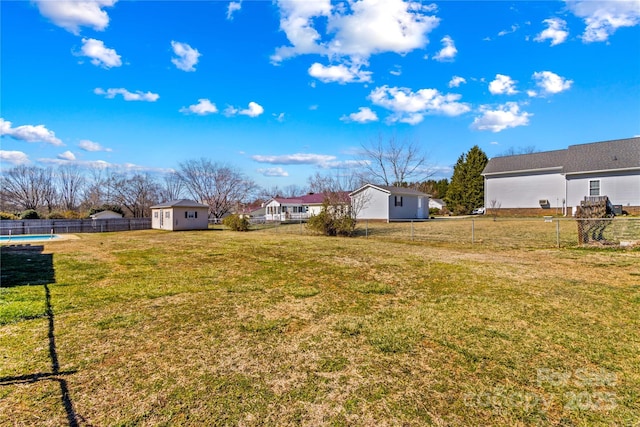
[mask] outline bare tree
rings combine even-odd
[[[111,196],[109,184],[109,178],[114,174],[108,169],[97,167],[93,167],[88,170],[88,177],[85,186],[85,190],[83,200],[81,204],[83,208],[87,210],[101,206],[107,203],[111,202]]]
[[[202,203],[209,205],[209,214],[216,218],[221,218],[228,213],[239,203],[246,202],[258,189],[257,184],[232,166],[213,162],[208,159],[202,158],[198,160],[189,160],[179,165],[178,175],[191,196]]]
[[[79,167],[75,165],[63,165],[58,168],[56,172],[58,187],[58,192],[62,208],[66,210],[74,210],[78,206],[86,181],[86,179]]]
[[[538,150],[537,150],[535,146],[529,146],[519,147],[517,148],[512,146],[507,149],[501,153],[494,156],[497,157],[502,157],[527,154],[532,154],[540,151]]]
[[[4,201],[14,204],[24,210],[37,210],[45,206],[50,210],[52,209],[54,200],[55,193],[51,177],[51,170],[32,166],[21,165],[13,168],[2,174],[1,181],[1,185]]]
[[[405,140],[400,141],[394,136],[385,141],[380,134],[377,140],[362,146],[363,152],[363,165],[366,175],[374,182],[378,184],[400,186],[406,185],[410,181],[423,181],[433,174],[427,163],[427,157],[417,143]]]
[[[182,198],[185,187],[183,182],[177,172],[170,172],[164,176],[160,191],[160,197],[163,201],[167,201],[176,200]]]
[[[150,217],[151,213],[150,207],[158,202],[160,187],[148,174],[136,174],[129,178],[127,176],[114,174],[109,178],[108,185],[111,191],[111,203],[123,206],[134,218]]]
[[[493,221],[496,221],[498,216],[499,210],[501,207],[501,202],[495,199],[492,199],[489,203],[489,210],[493,218]]]

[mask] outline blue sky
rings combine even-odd
[[[1,164],[4,169],[20,164],[50,165],[71,164],[137,171],[161,172],[177,168],[181,161],[203,157],[234,165],[266,187],[305,183],[309,175],[348,169],[358,157],[359,147],[380,137],[406,139],[422,146],[437,177],[449,177],[459,155],[478,144],[490,157],[511,148],[561,149],[571,145],[640,135],[640,1],[468,1],[414,2],[398,0],[306,1],[94,1],[38,0],[1,2],[1,89],[0,100]]]

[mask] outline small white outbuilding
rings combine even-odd
[[[109,210],[104,210],[106,211],[101,211],[94,214],[90,215],[90,218],[95,220],[102,219],[118,219],[123,218],[123,215],[119,213]]]
[[[151,207],[152,213],[152,228],[172,231],[193,230],[204,230],[208,228],[208,212],[209,208],[207,205],[201,204],[192,200],[181,199],[179,200],[174,200],[156,205]]]

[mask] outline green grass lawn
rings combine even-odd
[[[518,425],[637,426],[640,420],[640,250],[554,249],[555,229],[546,247],[460,242],[374,238],[327,238],[266,230],[243,233],[225,231],[181,232],[144,231],[79,235],[81,239],[47,243],[38,251],[3,251],[0,297],[0,425],[365,425]],[[492,232],[502,240],[514,231]]]

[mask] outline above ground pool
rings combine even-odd
[[[59,239],[61,236],[54,234],[39,234],[35,235],[22,235],[0,236],[0,243],[19,242],[24,242],[45,241]]]

